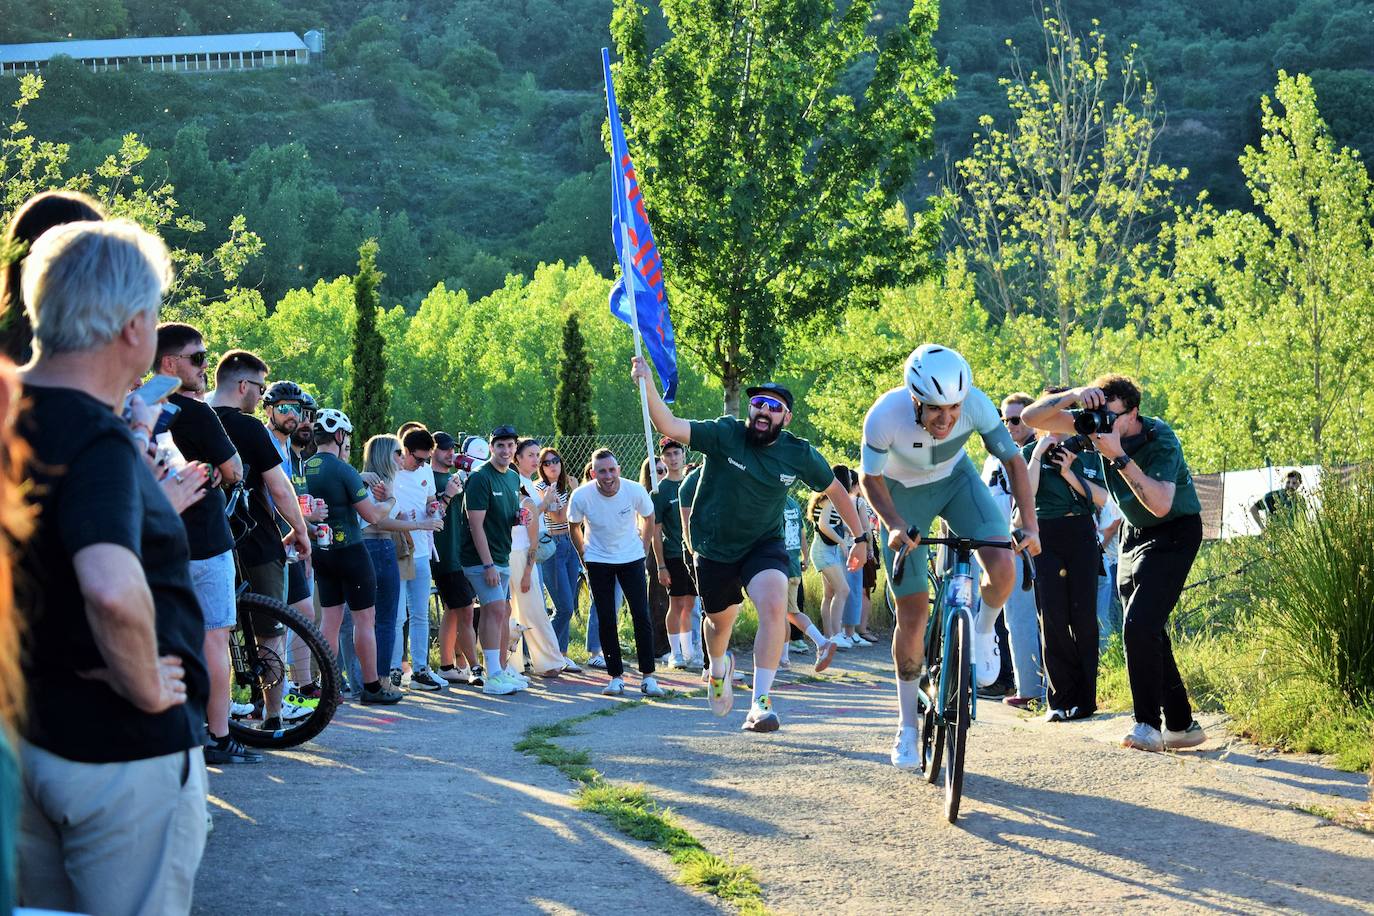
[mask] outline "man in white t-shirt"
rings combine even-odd
[[[410,532],[414,543],[414,578],[403,580],[396,622],[396,635],[391,662],[393,686],[400,686],[403,651],[403,633],[407,608],[409,613],[410,650],[412,669],[410,685],[413,690],[438,691],[447,689],[448,681],[428,668],[429,634],[429,606],[431,594],[430,558],[433,552],[433,533],[425,529]],[[434,476],[430,463],[435,445],[433,435],[422,427],[407,431],[402,441],[401,469],[397,472],[393,485],[397,513],[402,518],[423,519],[436,515],[432,509],[437,499]]]
[[[1097,601],[1097,612],[1099,628],[1099,653],[1105,650],[1113,633],[1122,633],[1122,618],[1116,582],[1119,558],[1120,531],[1123,521],[1122,513],[1113,499],[1109,497],[1097,513],[1098,536],[1102,551],[1102,572],[1099,578]]]
[[[646,557],[655,528],[652,498],[640,484],[621,478],[618,461],[610,449],[601,448],[593,454],[594,480],[575,489],[569,502],[567,515],[574,544],[582,557],[595,607],[616,608],[615,589],[618,582],[631,614],[639,666],[643,678],[640,691],[647,696],[664,696],[653,675],[655,668],[651,622],[649,618]],[[623,665],[618,636],[618,622],[615,613],[600,613],[597,618],[602,650],[611,679],[603,694],[613,696],[624,694]]]

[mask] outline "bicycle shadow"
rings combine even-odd
[[[1144,807],[1124,800],[1057,790],[969,772],[964,794],[986,804],[965,810],[957,826],[993,844],[1032,855],[1057,865],[1186,904],[1240,914],[1277,906],[1295,908],[1304,912],[1367,913],[1370,900],[1374,900],[1374,861],[1197,816]],[[1100,864],[1104,860],[1127,860],[1145,868],[1159,879],[1148,884]],[[1320,896],[1284,879],[1284,874],[1320,875],[1324,880]],[[993,806],[1022,816],[1016,820],[985,806]]]

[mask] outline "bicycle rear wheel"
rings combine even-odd
[[[971,642],[967,614],[960,612],[955,616],[946,657],[948,667],[944,675],[950,679],[949,704],[946,710],[944,735],[946,747],[945,798],[945,814],[951,824],[957,819],[962,795],[967,734],[971,718],[970,650]]]
[[[230,634],[235,684],[242,691],[246,690],[255,708],[250,716],[229,721],[230,734],[246,745],[271,749],[297,746],[315,737],[329,724],[338,707],[340,677],[336,660],[316,625],[279,600],[253,593],[243,593],[237,600],[238,622]],[[319,694],[314,706],[297,707],[309,712],[288,721],[284,715],[281,728],[262,729],[262,703],[274,688],[283,688],[293,662],[303,668],[307,652],[309,667]],[[259,638],[251,630],[253,619],[280,624],[287,631],[285,637]],[[291,645],[289,658],[286,646]]]

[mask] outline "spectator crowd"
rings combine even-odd
[[[235,702],[230,654],[232,628],[250,625],[260,645],[290,656],[280,624],[238,614],[239,587],[284,602],[315,623],[342,665],[342,697],[367,705],[396,705],[409,692],[473,689],[492,696],[519,694],[537,680],[592,668],[606,671],[605,695],[622,695],[632,679],[643,696],[662,696],[656,673],[669,669],[710,672],[692,556],[692,508],[701,474],[686,443],[664,436],[652,461],[626,475],[615,452],[602,448],[581,468],[569,468],[560,450],[505,424],[478,436],[432,429],[420,419],[357,444],[349,416],[311,395],[311,379],[277,380],[265,360],[188,324],[158,322],[173,272],[164,242],[75,192],[38,195],[17,213],[6,234],[26,252],[6,269],[0,294],[8,319],[30,324],[34,354],[22,371],[0,366],[0,415],[7,433],[0,454],[0,521],[15,568],[0,564],[0,833],[19,842],[0,844],[0,903],[102,913],[187,912],[206,834],[206,767],[261,764],[264,755],[230,736],[233,720],[271,731],[307,714],[320,700],[321,684],[303,676],[251,702]],[[1037,434],[1020,416],[1035,398],[1016,392],[1001,400],[1001,420],[1027,462],[1043,539],[1037,590],[1013,592],[993,630],[996,661],[979,693],[1021,708],[1044,707],[1055,721],[1085,718],[1095,711],[1098,656],[1122,623],[1115,580],[1122,515],[1107,488],[1101,458],[1061,433]],[[871,627],[882,533],[854,469],[840,463],[830,468],[841,487],[788,501],[778,522],[787,555],[787,615],[791,628],[780,666],[805,653],[820,672],[842,651],[861,650],[880,641]],[[982,479],[1012,530],[1012,492],[1000,461],[990,458]],[[802,573],[811,566],[820,584],[818,618],[807,616]],[[632,625],[631,679],[618,632],[622,606]],[[866,562],[851,570],[845,561],[856,542],[869,545]],[[585,646],[569,646],[580,611],[586,611]]]

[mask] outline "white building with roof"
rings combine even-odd
[[[0,75],[18,75],[40,72],[52,58],[66,56],[80,61],[94,72],[135,68],[156,71],[203,72],[251,70],[305,64],[310,60],[310,52],[305,42],[294,32],[261,33],[85,40],[0,45]]]

